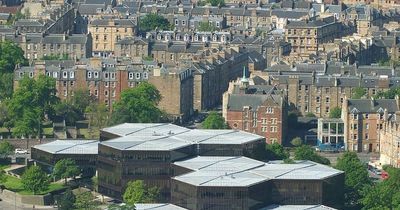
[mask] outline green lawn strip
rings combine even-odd
[[[43,134],[46,135],[53,135],[53,127],[46,127],[48,128],[43,128]]]
[[[24,191],[22,183],[20,179],[12,176],[7,175],[7,179],[4,185],[5,185],[6,189],[16,192],[22,195],[33,195],[33,193],[25,190]],[[50,187],[45,191],[36,194],[41,195],[43,195],[49,193],[53,191],[59,190],[65,188],[63,184],[59,183],[52,183],[48,186]]]
[[[4,170],[10,167],[12,165],[4,165],[0,164],[0,171]]]

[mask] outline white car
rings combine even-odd
[[[15,150],[15,154],[26,154],[29,152],[25,149],[22,149],[18,148],[16,149]]]

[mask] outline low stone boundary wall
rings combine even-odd
[[[1,192],[2,199],[12,202],[19,203],[35,205],[39,205],[43,206],[47,205],[51,205],[54,203],[53,198],[51,194],[41,195],[21,195],[6,189]]]

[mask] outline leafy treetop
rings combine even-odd
[[[308,160],[323,164],[328,165],[330,164],[330,160],[317,154],[313,148],[307,145],[303,145],[301,146],[296,148],[294,154],[295,157],[293,158],[296,160]]]
[[[8,141],[1,141],[0,144],[0,159],[3,158],[7,157],[9,155],[13,154],[14,148],[13,144],[12,146]]]
[[[283,160],[289,158],[289,153],[281,144],[274,142],[276,143],[268,144],[266,146],[266,159],[269,160]]]
[[[127,187],[123,195],[123,199],[127,204],[132,205],[138,203],[149,203],[156,202],[159,195],[159,189],[155,187],[153,187],[149,188],[145,185],[143,180],[134,180],[136,181],[132,181],[128,182]]]
[[[162,113],[157,106],[161,99],[161,95],[155,86],[147,82],[143,82],[134,88],[128,89],[122,92],[121,98],[118,102],[114,104],[114,109],[112,115],[112,119],[115,124],[128,122],[131,123],[145,123],[156,122],[160,121]]]
[[[227,127],[227,126],[223,117],[216,112],[212,111],[214,112],[210,112],[209,114],[202,124],[202,127],[205,129],[226,129]]]
[[[367,185],[371,184],[366,166],[364,163],[362,163],[355,152],[345,152],[342,156],[337,159],[337,163],[335,168],[341,170],[345,172],[345,205],[348,207],[353,207],[359,205],[360,194],[362,189]]]
[[[78,166],[76,165],[75,161],[69,158],[67,159],[62,159],[57,162],[54,167],[53,172],[53,176],[58,177],[65,179],[65,183],[67,182],[67,178],[78,176],[80,174],[80,170]]]
[[[24,189],[33,193],[34,194],[40,193],[41,192],[47,190],[49,185],[49,181],[48,177],[46,173],[42,171],[42,169],[38,166],[33,165],[28,169],[27,169],[21,177],[21,181]]]
[[[161,30],[168,30],[172,27],[171,26],[167,19],[159,15],[152,13],[151,14],[147,14],[146,16],[140,18],[139,25],[140,30],[144,32],[145,32],[153,30],[157,28]]]

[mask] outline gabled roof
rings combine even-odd
[[[399,108],[395,99],[373,99],[375,100],[369,99],[349,99],[348,102],[348,111],[352,113],[382,113],[385,109],[390,113],[394,113],[399,110]]]

